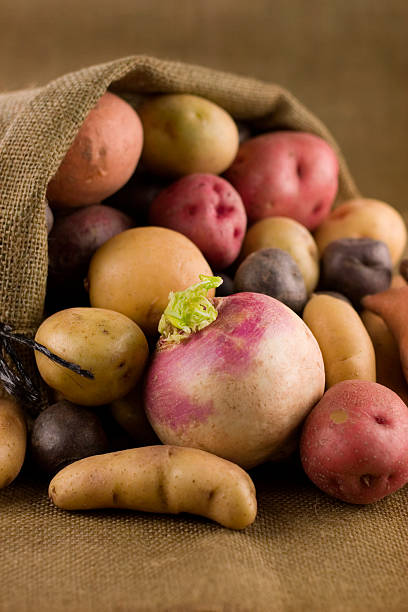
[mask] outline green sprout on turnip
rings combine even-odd
[[[198,331],[206,327],[216,319],[218,314],[216,309],[206,295],[210,289],[219,287],[223,281],[221,277],[217,276],[208,276],[199,274],[200,282],[191,286],[183,291],[169,293],[169,302],[160,319],[158,329],[162,341],[178,343],[190,334]]]

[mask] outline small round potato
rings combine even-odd
[[[394,492],[406,484],[408,480],[408,409],[398,395],[386,387],[374,382],[358,380],[345,380],[330,388],[307,416],[302,432],[300,444],[300,456],[303,467],[309,478],[322,490],[334,497],[349,503],[360,504],[372,503]]]
[[[2,398],[0,401],[0,490],[8,485],[16,478],[20,471],[25,458],[27,433],[25,420],[23,412],[19,405],[13,399],[6,399]]]
[[[94,379],[86,378],[56,363],[46,356],[36,351],[35,356],[40,375],[51,388],[61,392],[64,398],[74,403],[87,406],[106,404],[127,394],[140,379],[148,357],[148,345],[144,334],[136,323],[121,313],[99,308],[78,307],[57,312],[43,321],[36,333],[35,340],[44,345],[56,355],[93,373]]]
[[[205,173],[195,173],[181,178],[159,193],[152,203],[149,212],[150,224],[166,227],[180,232],[192,240],[202,252],[212,268],[222,270],[229,266],[238,256],[246,230],[247,220],[245,209],[240,196],[232,186],[224,179],[216,175]]]
[[[348,297],[357,309],[360,305],[360,300],[364,295],[377,293],[386,290],[390,285],[392,274],[392,263],[389,249],[384,242],[367,238],[343,238],[332,242],[325,248],[322,260],[321,286],[341,293]]]
[[[249,222],[252,223],[266,217],[281,216],[294,218],[311,230],[316,228],[328,215],[335,198],[338,187],[338,161],[334,150],[325,140],[311,133],[289,130],[281,130],[262,134],[249,139],[242,143],[232,165],[227,170],[226,177],[240,193],[246,209]]]
[[[140,158],[143,141],[143,129],[138,115],[132,107],[117,95],[107,92],[99,100],[94,108],[89,112],[55,175],[48,184],[47,197],[52,207],[74,207],[97,203],[106,198],[122,187],[132,175]]]
[[[363,198],[356,198],[343,203],[333,210],[329,216],[317,229],[315,233],[315,239],[321,256],[330,242],[343,238],[359,238],[366,237],[385,242],[389,249],[393,265],[399,261],[404,251],[407,237],[407,231],[403,218],[395,208],[384,202],[376,200]]]
[[[253,252],[242,262],[237,271],[234,280],[234,292],[253,292],[266,294],[280,301],[299,314],[302,310],[307,300],[307,294],[304,281],[298,266],[289,253],[278,248],[268,248]]]
[[[148,226],[130,229],[120,233],[106,242],[96,252],[92,258],[88,273],[88,283],[91,306],[120,311],[135,321],[147,335],[156,335],[160,318],[168,303],[168,299],[170,291],[180,291],[198,282],[200,274],[212,275],[211,269],[198,247],[185,236],[178,232],[165,228]]]
[[[218,105],[202,97],[186,94],[167,94],[150,98],[138,109],[144,130],[144,145],[142,155],[142,160],[147,169],[160,175],[176,177],[199,172],[217,174],[224,172],[232,162],[238,150],[239,140],[238,128],[231,116]]]
[[[57,217],[48,240],[49,273],[48,278],[48,287],[63,287],[68,285],[72,287],[81,287],[87,272],[90,260],[94,252],[107,240],[113,236],[133,226],[133,221],[127,214],[109,206],[95,204],[71,211],[66,215]]]
[[[278,248],[288,252],[291,255],[301,271],[306,287],[309,295],[316,287],[319,277],[319,252],[313,236],[305,226],[295,220],[288,217],[281,217],[277,216],[263,219],[252,225],[247,232],[242,247],[241,258],[245,258],[252,252],[265,248]]]
[[[108,452],[108,440],[100,419],[92,410],[73,404],[65,399],[43,409],[34,422],[30,439],[30,455],[36,465],[46,474],[54,474],[68,464],[85,457]]]

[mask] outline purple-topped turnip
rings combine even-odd
[[[278,300],[263,294],[246,292],[210,299],[206,297],[208,290],[221,284],[222,278],[200,275],[201,282],[184,291],[170,294],[170,301],[158,325],[161,336],[146,375],[145,404],[147,415],[162,443],[200,448],[230,460],[248,469],[268,460],[276,460],[289,455],[295,448],[299,426],[323,394],[325,381],[323,360],[317,341],[299,316]]]

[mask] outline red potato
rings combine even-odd
[[[212,313],[216,318],[202,329],[194,287],[190,301],[188,290],[184,293],[186,309],[178,309],[184,298],[180,291],[166,310],[159,328],[165,338],[159,344],[145,376],[145,409],[150,423],[163,443],[199,448],[213,453],[248,469],[268,460],[277,460],[289,455],[296,448],[299,425],[324,392],[324,369],[322,356],[316,340],[302,320],[290,309],[274,298],[258,293],[241,293],[201,303],[203,316],[208,318]],[[183,327],[182,332],[172,331],[172,321],[189,321],[190,314],[196,327]]]
[[[247,220],[245,209],[240,196],[234,188],[224,179],[216,175],[203,173],[196,173],[183,177],[159,193],[150,206],[149,218],[150,224],[166,227],[177,231],[185,235],[197,245],[212,268],[221,270],[229,266],[237,257],[240,251],[246,229]]]
[[[300,454],[303,467],[309,478],[321,489],[330,495],[347,502],[357,504],[365,504],[375,502],[402,487],[408,482],[408,409],[398,395],[383,385],[368,381],[347,380],[339,383],[330,388],[310,413],[305,422],[302,432],[300,444]]]
[[[63,206],[77,207],[100,202],[121,188],[131,177],[138,163],[141,154],[143,142],[143,129],[138,114],[129,104],[114,94],[107,92],[99,100],[95,107],[89,112],[74,141],[65,156],[57,172],[48,185],[47,194],[51,207],[55,208]]]
[[[315,229],[329,214],[338,189],[338,160],[331,146],[321,138],[312,134],[300,132],[281,131],[258,136],[241,143],[235,160],[225,175],[241,195],[248,215],[248,219],[251,223],[267,217],[278,216],[289,217],[296,220],[311,230]]]

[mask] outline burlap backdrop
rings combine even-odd
[[[258,494],[259,514],[254,525],[242,532],[229,531],[200,518],[155,516],[126,512],[65,513],[51,506],[46,497],[46,484],[33,482],[24,472],[15,483],[0,492],[0,538],[2,554],[0,564],[0,612],[43,610],[67,611],[198,610],[202,611],[241,610],[301,611],[408,610],[406,488],[390,498],[366,508],[346,505],[326,497],[311,485],[296,466],[265,466],[253,472]],[[344,199],[358,193],[335,141],[323,124],[282,87],[199,67],[141,56],[122,59],[63,76],[40,89],[0,95],[0,262],[0,320],[31,336],[42,319],[47,269],[47,240],[44,205],[46,188],[88,111],[108,87],[128,98],[137,93],[188,92],[204,96],[223,106],[237,119],[255,122],[260,129],[285,128],[310,131],[327,139],[338,151],[341,169],[339,199]]]

